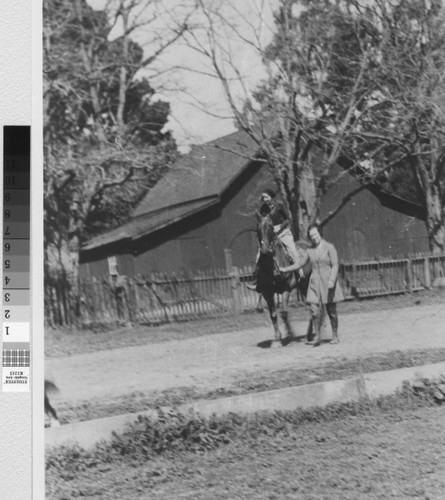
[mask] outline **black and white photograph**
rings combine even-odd
[[[137,500],[349,500],[400,499],[444,500],[445,488],[445,2],[437,0],[42,0],[42,67],[44,347],[44,486],[46,499]]]

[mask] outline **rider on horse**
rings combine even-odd
[[[275,233],[278,239],[281,243],[289,260],[292,265],[300,263],[301,258],[296,248],[292,233],[290,229],[290,216],[286,207],[282,201],[276,199],[276,191],[269,187],[262,191],[261,198],[261,205],[258,213],[263,217],[267,215],[269,216],[273,224]],[[255,281],[247,286],[250,290],[256,290],[256,278],[257,270],[255,270]],[[256,258],[256,262],[258,263],[259,251]]]

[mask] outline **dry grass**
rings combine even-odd
[[[47,456],[46,486],[48,500],[66,500],[74,498],[136,500],[149,498],[155,500],[190,498],[197,500],[297,499],[302,500],[329,499],[347,500],[404,499],[412,498],[435,500],[443,499],[445,488],[444,434],[445,418],[444,407],[434,404],[431,387],[421,393],[407,389],[402,393],[375,401],[335,405],[322,409],[257,415],[250,419],[233,416],[189,420],[175,417],[159,423],[141,421],[126,433],[90,452],[77,448],[59,449]]]

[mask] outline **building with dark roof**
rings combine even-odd
[[[225,248],[232,249],[234,265],[241,266],[253,264],[257,250],[255,209],[262,189],[273,181],[269,166],[258,157],[258,146],[245,132],[237,132],[202,145],[193,147],[190,153],[182,157],[149,192],[136,209],[127,223],[93,238],[81,248],[81,275],[96,276],[108,274],[110,260],[122,276],[158,272],[194,271],[225,267]],[[341,259],[348,260],[389,256],[427,250],[428,246],[421,210],[412,204],[383,192],[377,185],[360,191],[324,228],[325,237],[336,245]],[[329,213],[340,199],[359,185],[351,175],[346,175],[328,193],[323,201],[322,215]]]

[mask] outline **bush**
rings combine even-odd
[[[55,468],[61,471],[61,476],[68,480],[74,478],[77,472],[101,464],[122,460],[139,463],[141,459],[148,460],[156,456],[180,452],[189,452],[202,453],[237,440],[247,442],[253,446],[265,439],[278,437],[289,437],[300,426],[308,424],[328,422],[349,417],[358,417],[378,413],[393,413],[397,411],[441,404],[445,403],[445,377],[438,380],[419,379],[411,383],[405,383],[398,393],[373,400],[366,399],[356,402],[334,404],[321,408],[291,411],[262,412],[251,415],[230,414],[206,418],[195,414],[184,414],[175,409],[166,411],[158,409],[158,418],[138,417],[137,421],[121,434],[114,434],[110,443],[102,443],[90,452],[78,446],[57,448],[46,457],[46,469]]]

